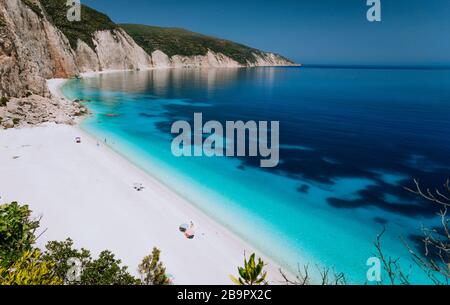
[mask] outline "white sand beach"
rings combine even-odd
[[[73,239],[77,247],[84,247],[93,251],[94,255],[105,249],[113,251],[135,275],[139,262],[156,246],[162,251],[162,259],[176,284],[232,284],[228,275],[237,273],[237,266],[242,266],[244,253],[258,252],[239,238],[208,217],[170,189],[111,150],[76,126],[47,124],[36,127],[0,131],[0,203],[15,201],[30,205],[36,216],[42,215],[41,229],[48,229],[37,243],[41,248],[50,240],[63,240],[68,237]],[[196,229],[195,239],[189,241],[179,230],[179,224],[194,222]],[[277,267],[266,258],[270,281],[282,280]],[[58,94],[57,89],[64,80],[51,80],[48,85],[54,94]],[[139,193],[133,187],[135,183],[141,183],[146,188]],[[75,137],[81,137],[82,143],[76,144]]]
[[[61,98],[64,98],[63,94],[61,93],[60,88],[67,80],[68,79],[58,78],[54,78],[56,79],[51,79],[47,80],[47,85],[49,90],[53,96]]]

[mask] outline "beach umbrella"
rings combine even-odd
[[[189,229],[189,225],[187,224],[182,224],[181,226],[180,224],[179,230],[184,233],[185,232]]]
[[[195,235],[195,231],[191,229],[187,229],[189,230],[186,230],[185,235],[188,239],[193,239]]]

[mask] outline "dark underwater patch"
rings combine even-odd
[[[310,186],[309,186],[305,184],[301,185],[301,186],[297,188],[297,191],[304,194],[308,194],[309,190],[310,190]]]
[[[384,218],[380,217],[375,217],[373,218],[374,222],[375,222],[379,224],[384,225],[388,224],[388,220]]]
[[[139,116],[145,117],[152,118],[158,117],[158,115],[147,113],[145,113],[141,112],[140,114],[139,112]]]

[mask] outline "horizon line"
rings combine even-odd
[[[373,64],[308,64],[304,63],[301,67],[308,68],[325,68],[348,69],[381,69],[404,70],[450,70],[450,65],[409,65],[408,64],[402,65],[393,65],[379,64],[381,65]]]

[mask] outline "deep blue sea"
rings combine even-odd
[[[177,69],[110,73],[67,82],[62,89],[66,96],[87,101],[86,105],[94,114],[82,123],[82,128],[108,144],[115,150],[183,196],[196,206],[293,273],[303,264],[333,267],[336,271],[345,273],[350,283],[366,283],[366,260],[376,252],[373,243],[377,235],[386,227],[383,246],[387,255],[398,258],[407,273],[412,262],[400,236],[421,253],[421,225],[437,226],[437,206],[420,200],[403,188],[418,178],[423,186],[441,186],[450,175],[450,70],[315,68],[245,68],[239,69]],[[194,112],[202,112],[204,121],[280,121],[280,165],[275,168],[259,168],[260,158],[175,158],[171,152],[171,123],[181,119],[192,122]],[[425,283],[425,276],[414,266],[410,272],[414,282]]]

